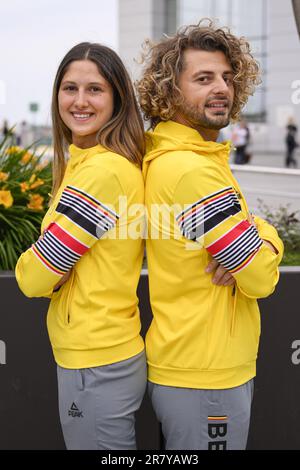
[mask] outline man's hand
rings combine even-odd
[[[69,279],[71,272],[71,270],[69,271],[63,275],[59,282],[57,283],[53,289],[54,290],[58,289],[60,287]]]
[[[248,217],[247,215],[248,222],[256,228],[257,228],[254,218],[253,214],[249,212],[248,213]]]
[[[264,244],[268,246],[271,250],[272,251],[274,252],[272,253],[278,254],[278,251],[271,242],[268,241],[263,239]]]
[[[278,251],[271,242],[268,241],[263,239],[263,243],[269,247],[273,253],[278,254]],[[248,219],[249,223],[257,228],[253,215],[249,213],[248,215]]]
[[[235,280],[233,276],[223,267],[217,261],[213,259],[207,266],[205,271],[207,272],[205,273],[211,273],[215,271],[212,281],[215,285],[224,286],[230,286],[235,284]]]

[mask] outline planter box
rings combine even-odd
[[[57,390],[56,368],[46,328],[46,315],[49,299],[27,299],[18,288],[13,272],[1,272],[0,277],[1,306],[0,325],[0,421],[1,425],[0,438],[0,449],[12,450],[17,449],[65,449],[59,420]],[[146,393],[142,405],[137,415],[136,425],[138,449],[160,449],[160,429]],[[142,276],[139,288],[139,297],[148,299],[148,284],[146,276]],[[143,332],[147,329],[151,321],[151,311],[148,303],[143,309]]]
[[[64,444],[59,423],[56,380],[56,369],[46,329],[45,319],[49,301],[45,299],[26,299],[18,289],[13,273],[2,272],[0,276],[1,308],[0,323],[0,420],[1,424],[0,449],[64,449]],[[282,268],[281,278],[276,291],[270,298],[260,301],[262,320],[262,331],[251,423],[248,445],[248,449],[300,449],[300,326],[299,303],[300,268]],[[141,409],[137,415],[137,431],[138,449],[161,449],[162,442],[159,424],[157,423],[146,393]],[[144,335],[151,321],[151,311],[149,303],[147,271],[143,270],[138,290]]]
[[[300,450],[300,320],[299,296],[300,284],[300,267],[282,267],[280,280],[274,294],[268,298],[259,301],[261,316],[262,332],[258,360],[250,432],[248,442],[248,449],[269,449],[273,450],[280,449],[288,450],[295,449]]]

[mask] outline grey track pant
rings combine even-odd
[[[145,355],[144,351],[130,359],[104,366],[82,369],[67,369],[57,366],[59,405],[60,420],[67,449],[104,450],[136,450],[135,427],[135,412],[139,409],[145,392],[147,381],[147,368]]]
[[[244,450],[247,444],[253,388],[253,379],[243,385],[229,389],[213,390],[180,388],[160,385],[148,382],[148,389],[157,418],[161,422],[165,443],[165,449],[170,450]]]

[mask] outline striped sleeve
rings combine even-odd
[[[183,235],[190,240],[196,240],[213,229],[222,222],[231,216],[241,211],[241,207],[235,192],[232,187],[226,187],[222,189],[206,196],[198,200],[184,209],[182,212],[177,215],[176,219]]]
[[[117,213],[95,198],[77,187],[71,186],[67,186],[64,190],[56,210],[56,212],[63,214],[93,237],[97,239],[101,237],[104,233],[114,227],[119,217]]]
[[[221,176],[216,171],[211,172],[203,170],[190,172],[182,177],[174,193],[175,206],[182,209],[174,216],[182,235],[187,239],[199,243],[228,271],[235,277],[238,285],[243,292],[250,297],[265,297],[273,291],[278,279],[278,265],[281,258],[276,256],[264,243],[256,226],[250,223],[243,211],[240,202],[240,193],[232,186],[226,185],[226,181],[222,181]]]
[[[87,166],[79,169],[63,189],[61,195],[51,216],[50,222],[38,240],[19,258],[16,268],[16,277],[22,291],[29,297],[42,296],[54,287],[62,276],[71,269],[92,246],[117,224],[119,219],[118,206],[119,197],[123,195],[120,184],[116,176],[106,170],[92,166]]]
[[[57,223],[51,223],[44,233],[43,237],[34,244],[32,246],[33,252],[37,258],[46,268],[59,275],[62,275],[71,269],[72,267],[88,249],[89,247],[77,240],[65,230]]]
[[[40,261],[46,268],[59,275],[62,275],[71,269],[74,264],[79,260],[90,247],[108,231],[114,227],[119,219],[119,215],[105,204],[84,190],[72,185],[68,185],[63,191],[56,209],[54,220],[46,229],[42,238],[32,245],[33,252]]]
[[[243,218],[239,201],[234,188],[229,186],[214,192],[200,199],[193,204],[187,206],[176,218],[182,233],[185,237],[191,240],[196,241],[204,237],[206,241],[212,236],[214,241],[204,245],[210,254],[231,273],[237,272],[245,267],[252,259],[262,243],[256,228]],[[218,226],[227,221],[226,228],[221,232],[221,236],[214,240],[213,233]],[[228,225],[229,219],[234,220],[234,215],[236,220],[243,219],[232,226]]]
[[[262,244],[263,243],[258,234],[257,229],[246,220],[239,222],[218,239],[206,247],[210,254],[224,267],[231,273],[236,273],[246,267],[251,261]]]

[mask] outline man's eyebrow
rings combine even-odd
[[[195,77],[203,74],[210,75],[214,75],[215,72],[214,72],[210,70],[199,70],[193,74],[192,77],[192,78],[196,78]],[[223,73],[223,75],[234,75],[233,71],[229,70],[225,70]]]

